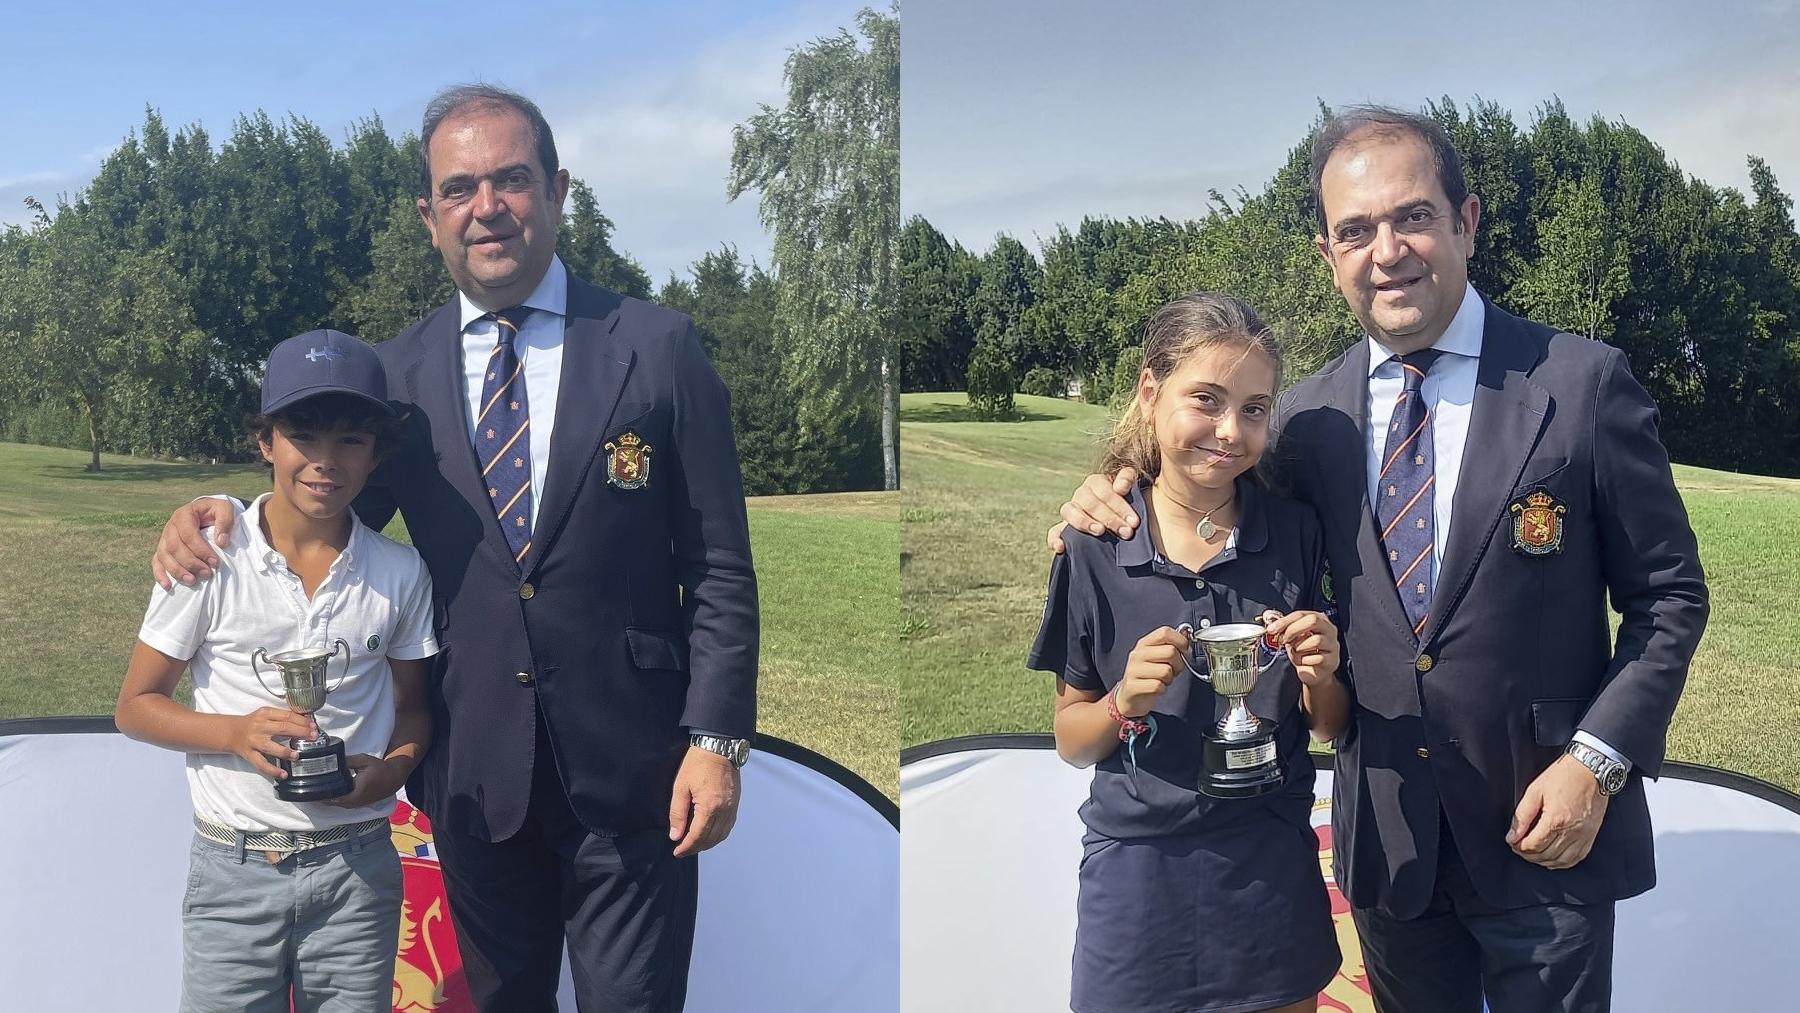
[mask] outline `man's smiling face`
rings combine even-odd
[[[418,201],[421,216],[457,288],[483,309],[497,310],[522,302],[542,279],[552,259],[568,185],[566,169],[548,178],[537,154],[529,123],[517,110],[491,103],[473,103],[445,117],[430,140],[431,193]]]
[[[1327,232],[1314,241],[1332,269],[1335,284],[1368,334],[1398,354],[1431,346],[1441,337],[1462,302],[1468,276],[1467,268],[1480,209],[1479,199],[1470,194],[1459,208],[1451,208],[1427,143],[1409,132],[1368,129],[1352,135],[1331,154],[1320,177],[1320,196]]]

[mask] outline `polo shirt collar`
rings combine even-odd
[[[553,259],[540,282],[521,304],[562,318],[567,315],[568,282],[566,269],[558,256],[553,255]],[[470,325],[490,312],[477,306],[459,290],[457,294],[461,329],[465,332]]]
[[[1246,474],[1235,479],[1235,488],[1240,506],[1238,524],[1228,545],[1206,565],[1225,561],[1240,553],[1263,551],[1267,543],[1266,493]],[[1133,486],[1127,495],[1127,500],[1140,519],[1140,523],[1129,540],[1115,538],[1115,562],[1122,567],[1144,566],[1153,563],[1157,554],[1147,528],[1150,516],[1146,502],[1150,481],[1143,480]]]
[[[1442,352],[1478,359],[1482,348],[1485,308],[1481,298],[1471,284],[1466,283],[1464,296],[1455,315],[1443,334],[1432,347]],[[1371,336],[1365,336],[1369,352],[1368,374],[1371,378],[1395,354]]]
[[[268,574],[273,573],[279,559],[285,564],[285,559],[268,541],[262,532],[260,522],[264,505],[273,496],[272,492],[265,492],[251,502],[240,517],[237,530],[249,536],[245,544],[259,573]],[[352,524],[350,536],[345,548],[340,552],[336,566],[341,567],[347,572],[352,568],[366,539],[365,526],[351,509],[347,511],[351,517]]]

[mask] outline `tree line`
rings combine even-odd
[[[277,121],[261,111],[241,116],[220,144],[197,124],[174,131],[150,108],[142,124],[105,158],[90,184],[52,209],[30,199],[31,221],[0,234],[0,439],[89,449],[94,470],[103,451],[169,459],[249,460],[241,422],[256,407],[261,366],[273,344],[297,333],[327,326],[383,342],[451,297],[454,290],[414,206],[420,185],[417,135],[391,136],[377,116],[354,124],[340,145],[303,116]],[[614,227],[586,183],[574,179],[559,232],[558,253],[574,274],[628,295],[660,302],[692,315],[728,388],[747,491],[752,495],[878,488],[883,480],[882,408],[875,380],[809,353],[807,321],[781,313],[787,282],[724,245],[656,288],[639,264],[612,244]],[[861,204],[846,214],[898,219],[897,192],[889,209]],[[762,185],[751,179],[731,192]]]
[[[1749,157],[1750,195],[1688,176],[1654,142],[1622,120],[1572,120],[1558,99],[1540,105],[1522,128],[1510,112],[1489,101],[1460,107],[1448,97],[1428,106],[1461,152],[1469,188],[1483,203],[1470,277],[1477,289],[1511,311],[1621,348],[1662,411],[1661,436],[1676,460],[1711,468],[1800,476],[1800,260],[1790,198],[1762,158]],[[904,390],[980,389],[983,403],[1003,412],[1011,390],[1054,395],[1078,388],[1083,399],[1104,404],[1136,379],[1145,320],[1161,302],[1194,289],[1232,292],[1249,299],[1285,336],[1290,381],[1311,372],[1362,335],[1312,244],[1316,223],[1308,182],[1309,148],[1321,115],[1260,192],[1210,193],[1210,212],[1200,220],[1085,218],[1073,228],[1061,224],[1033,250],[1004,233],[982,254],[967,250],[916,215],[905,224],[900,243],[900,331]]]

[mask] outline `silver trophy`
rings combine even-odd
[[[324,705],[328,695],[339,687],[348,673],[350,648],[346,641],[337,639],[330,650],[319,647],[304,648],[271,655],[259,647],[251,657],[252,669],[267,690],[285,701],[290,710],[309,718]],[[320,730],[318,738],[293,740],[293,746],[300,754],[297,759],[280,758],[278,764],[289,776],[276,782],[275,793],[280,799],[293,802],[329,800],[348,794],[353,786],[353,779],[345,761],[345,742]],[[336,685],[327,686],[329,660],[338,654],[341,647],[345,658],[343,670]],[[269,685],[257,663],[258,659],[275,668],[280,674],[281,692]]]
[[[1282,657],[1280,652],[1267,642],[1264,627],[1254,622],[1216,625],[1197,630],[1185,623],[1177,628],[1199,646],[1206,660],[1206,672],[1188,663],[1189,671],[1228,699],[1229,713],[1211,729],[1204,732],[1204,757],[1198,785],[1200,792],[1218,798],[1253,797],[1278,789],[1284,780],[1272,726],[1267,726],[1248,709],[1246,699],[1262,676]]]

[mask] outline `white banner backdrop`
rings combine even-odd
[[[0,722],[0,1010],[39,1013],[109,1009],[172,1010],[179,997],[181,957],[179,917],[193,826],[182,757],[114,734],[104,718]],[[898,1010],[898,836],[892,804],[844,768],[792,744],[764,739],[744,770],[741,814],[729,841],[701,857],[699,914],[687,1008],[694,1013],[889,1011]],[[430,834],[423,819],[402,802],[392,835],[406,868],[411,945],[403,948],[395,982],[397,1010],[469,1011],[444,910]],[[562,1008],[575,1009],[565,965]]]
[[[1067,1009],[1081,825],[1075,811],[1087,795],[1091,774],[1058,759],[1046,735],[956,739],[908,749],[902,760],[902,991],[905,1011],[1005,1013]],[[1736,774],[1671,763],[1647,789],[1655,829],[1659,886],[1617,908],[1614,1009],[1628,1013],[1800,1008],[1800,797]],[[1345,960],[1338,977],[1321,997],[1320,1010],[1373,1013],[1347,904],[1330,881],[1330,773],[1319,774],[1313,820],[1321,835],[1321,872],[1326,876]]]

